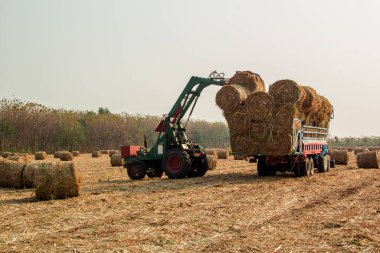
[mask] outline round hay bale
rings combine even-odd
[[[293,106],[297,103],[301,96],[301,92],[297,83],[291,80],[280,80],[272,84],[269,88],[269,93],[274,99],[275,103],[282,105],[289,105]]]
[[[316,110],[314,109],[317,108],[320,102],[320,98],[318,94],[312,87],[306,86],[300,86],[301,95],[297,105],[300,111],[307,114]]]
[[[111,162],[111,166],[113,167],[117,166],[121,166],[123,165],[123,161],[122,159],[121,154],[113,154],[110,160]]]
[[[212,155],[207,155],[206,158],[207,158],[208,166],[208,170],[212,170],[216,169],[217,165],[217,159],[214,159],[216,158]]]
[[[357,164],[359,168],[379,168],[380,159],[378,151],[370,151],[366,152],[358,153],[357,158]]]
[[[101,152],[100,150],[101,154],[108,154],[110,152],[107,150],[101,150]]]
[[[368,150],[364,148],[355,147],[354,150],[354,154],[357,155],[360,153],[365,152],[369,151]]]
[[[62,151],[58,151],[54,152],[54,158],[60,158],[60,152]]]
[[[283,156],[291,154],[292,150],[292,138],[291,134],[273,132],[272,136],[268,139],[267,143],[263,143],[263,145],[260,149],[260,153],[262,154],[276,156]]]
[[[252,122],[251,126],[250,127],[250,135],[252,142],[256,143],[260,143],[261,141],[266,139],[269,137],[270,133],[270,129],[269,125],[267,121],[261,121],[259,122]]]
[[[31,188],[33,187],[34,179],[34,172],[36,168],[38,168],[41,163],[32,162],[32,163],[27,164],[23,172],[22,177],[22,185],[26,188]]]
[[[28,163],[29,161],[29,157],[27,156],[9,156],[11,157],[7,157],[7,159],[21,163]]]
[[[263,120],[268,117],[271,113],[274,105],[274,101],[272,96],[265,92],[260,91],[252,93],[248,96],[246,102],[245,102],[249,116],[254,120],[258,121]]]
[[[25,163],[20,163],[8,159],[0,158],[0,187],[15,188],[22,188],[22,177],[23,171],[26,165]]]
[[[65,162],[63,163],[60,162],[56,163],[42,163],[37,166],[39,167],[34,169],[34,182],[33,184],[36,189],[35,192],[37,199],[41,200],[62,199],[79,196],[80,181],[75,163],[71,162]]]
[[[47,158],[47,153],[44,151],[39,151],[35,153],[35,160],[46,160]]]
[[[75,157],[80,155],[80,151],[72,151],[73,156]]]
[[[249,91],[243,87],[239,85],[235,84],[228,84],[230,85],[225,85],[217,92],[216,97],[216,104],[225,112],[230,112],[234,111],[237,107],[244,104],[244,102],[248,96],[249,95]]]
[[[234,155],[234,160],[245,160],[245,157],[241,155]]]
[[[11,152],[2,152],[2,156],[3,158],[7,158],[11,156]]]
[[[276,131],[282,133],[287,132],[285,133],[290,133],[293,125],[295,115],[295,111],[293,106],[283,106],[277,104],[273,109],[270,121],[271,123],[271,128]]]
[[[72,153],[67,151],[63,151],[65,152],[61,152],[60,155],[60,160],[63,161],[72,161],[74,157]]]
[[[331,159],[335,160],[335,164],[338,165],[348,165],[349,160],[349,156],[348,151],[344,150],[329,150],[329,154]]]
[[[263,79],[257,74],[250,71],[237,71],[234,76],[230,79],[229,83],[233,84],[237,84],[242,86],[251,92],[260,91],[265,91],[265,85]]]
[[[212,149],[210,148],[206,148],[205,150],[205,154],[207,155],[211,155],[215,157],[214,158],[216,161],[218,158],[218,156],[217,149],[213,148]]]
[[[232,134],[230,137],[231,146],[234,153],[247,156],[251,154],[255,154],[257,150],[255,145],[252,140],[250,136],[250,134]],[[220,156],[219,151],[218,153],[218,159]],[[228,158],[223,158],[226,159]]]
[[[230,155],[228,150],[224,149],[218,149],[217,153],[218,155],[218,159],[228,159],[229,155]]]
[[[354,150],[354,148],[352,147],[348,147],[347,150],[349,152],[353,152]]]
[[[368,151],[376,151],[379,149],[376,147],[368,147]]]
[[[249,132],[250,124],[250,118],[248,114],[247,109],[245,106],[240,106],[235,109],[233,113],[226,113],[224,114],[228,124],[230,131],[235,134],[242,134],[247,133]]]
[[[109,150],[109,157],[111,158],[113,154],[120,154],[120,151],[118,150]]]
[[[314,124],[317,126],[324,127],[328,127],[333,111],[333,108],[331,104],[328,99],[322,96],[318,96],[320,99],[320,108],[319,110],[315,112],[314,120]]]
[[[92,153],[92,157],[95,158],[96,158],[101,156],[101,152],[99,151],[93,151]]]

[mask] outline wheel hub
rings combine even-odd
[[[174,156],[170,156],[167,161],[167,167],[170,171],[175,172],[179,172],[177,171],[181,170],[182,164],[180,157],[177,155],[172,155]]]

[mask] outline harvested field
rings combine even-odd
[[[122,168],[111,168],[108,155],[93,160],[90,154],[83,154],[75,159],[82,181],[81,197],[69,199],[37,202],[33,195],[33,189],[14,189],[0,188],[0,216],[8,218],[0,220],[0,251],[5,252],[147,252],[274,252],[275,248],[280,248],[279,252],[380,252],[380,170],[357,169],[355,156],[351,154],[349,166],[339,166],[327,173],[315,173],[313,177],[295,178],[284,175],[260,178],[257,176],[256,165],[245,161],[219,160],[217,169],[207,173],[205,177],[179,180],[157,179],[145,179],[141,181],[130,181]],[[54,161],[53,156],[49,155],[47,161]]]

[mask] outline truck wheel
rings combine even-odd
[[[310,158],[309,161],[309,176],[313,175],[314,173],[314,159]]]
[[[299,169],[299,177],[301,177],[308,176],[309,174],[309,167],[310,165],[309,158],[303,158],[300,164],[298,165],[300,166]]]
[[[168,151],[166,156],[163,160],[162,165],[163,170],[164,170],[166,175],[171,179],[181,179],[187,177],[189,173],[191,170],[191,161],[188,154],[184,151],[176,149],[173,149]]]
[[[199,161],[195,162],[192,164],[192,168],[188,175],[188,177],[201,177],[205,175],[207,173],[208,169],[208,163],[207,159],[199,159]]]
[[[152,168],[152,171],[148,171],[147,174],[148,178],[161,178],[163,175],[163,170],[160,168]]]
[[[133,180],[140,180],[144,178],[146,174],[146,166],[144,162],[140,161],[133,161],[129,167],[128,165],[127,172],[129,177]]]
[[[273,166],[267,165],[265,162],[265,157],[261,157],[258,159],[257,166],[258,175],[259,177],[266,176],[271,176],[275,175],[275,171]]]
[[[329,168],[328,168],[329,166],[328,161],[328,157],[326,156],[322,156],[324,157],[318,157],[318,172],[322,173],[327,172]]]

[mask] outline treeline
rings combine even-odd
[[[373,136],[369,137],[348,137],[337,139],[332,139],[330,142],[330,146],[341,147],[347,147],[364,146],[368,147],[375,146],[380,146],[380,137],[378,136]]]
[[[34,152],[40,150],[44,150],[50,152],[57,150],[79,150],[85,152],[102,149],[118,149],[123,145],[143,145],[144,133],[147,138],[148,146],[152,146],[156,141],[158,134],[154,131],[162,117],[145,115],[116,114],[110,113],[107,108],[99,108],[98,112],[86,111],[72,111],[60,109],[52,109],[36,103],[26,102],[16,99],[11,100],[5,99],[0,100],[0,147],[2,151]],[[194,120],[189,122],[187,129],[188,136],[196,142],[203,144],[208,147],[218,147],[222,148],[229,147],[229,131],[227,126],[221,122],[209,122],[198,120]]]

